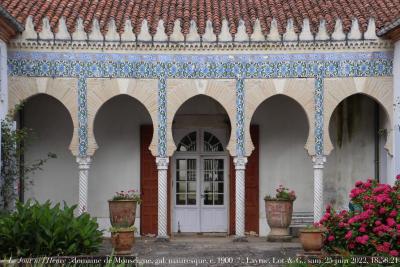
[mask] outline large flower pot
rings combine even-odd
[[[111,235],[111,241],[116,255],[127,255],[131,254],[132,247],[134,243],[134,231],[132,230],[126,230],[128,231],[120,230],[122,231],[112,232]]]
[[[112,226],[115,227],[128,227],[134,225],[135,221],[135,218],[137,202],[133,200],[119,200],[115,201],[113,200],[109,200],[109,205],[110,221]]]
[[[293,210],[293,201],[285,200],[265,200],[265,205],[267,222],[271,230],[268,236],[267,235],[267,240],[273,242],[279,242],[290,241],[291,237],[289,234],[289,227],[291,223]]]
[[[324,232],[323,230],[317,231],[319,230],[308,231],[310,230],[301,230],[300,233],[300,241],[304,250],[304,251],[313,253],[320,254],[323,247],[324,237]]]

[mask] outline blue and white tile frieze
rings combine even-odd
[[[320,64],[316,66],[318,70],[315,79],[314,99],[315,103],[315,151],[316,155],[323,155],[324,141],[323,131],[324,131],[324,93],[324,76],[323,78],[324,70],[324,64]]]
[[[8,62],[8,71],[10,76],[47,77],[73,77],[78,78],[79,127],[79,153],[85,156],[88,144],[87,137],[87,111],[86,78],[146,78],[159,80],[158,97],[158,139],[158,152],[160,156],[165,156],[167,152],[166,135],[166,89],[166,79],[170,78],[179,79],[237,79],[237,133],[238,144],[236,148],[238,155],[244,155],[244,131],[245,89],[243,85],[243,79],[296,78],[315,78],[315,130],[316,154],[323,153],[323,79],[334,77],[355,77],[392,76],[393,52],[349,52],[325,53],[247,54],[224,55],[216,54],[133,54],[111,53],[75,53],[10,51]]]

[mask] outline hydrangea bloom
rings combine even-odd
[[[377,255],[398,257],[400,254],[400,212],[400,175],[398,175],[395,185],[382,184],[375,180],[369,178],[366,182],[361,181],[357,181],[354,188],[350,192],[351,203],[355,206],[360,207],[353,211],[342,211],[337,214],[332,207],[328,206],[320,222],[327,230],[325,244],[325,250],[332,252],[336,252],[347,251],[353,254],[362,255]]]

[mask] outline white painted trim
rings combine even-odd
[[[1,40],[0,41],[0,119],[4,119],[8,111],[8,84],[7,65],[7,44]]]
[[[5,42],[1,40],[0,41],[0,121],[4,119],[5,118],[8,111],[8,85],[7,64],[7,46]],[[1,155],[1,146],[0,148],[0,168],[2,164]],[[1,126],[0,129],[0,144],[1,142],[1,137],[2,133],[1,130]]]
[[[393,123],[393,129],[394,147],[392,161],[391,165],[392,169],[388,175],[388,184],[394,184],[396,179],[396,175],[400,174],[400,39],[395,44],[394,52],[393,65],[393,99],[394,105],[393,116],[394,114]]]

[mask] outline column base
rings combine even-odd
[[[248,242],[248,240],[246,236],[235,236],[235,239],[234,237],[233,242]]]
[[[169,236],[157,236],[155,242],[166,243],[164,242],[169,242],[170,240]]]

